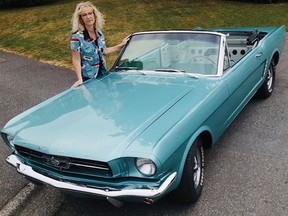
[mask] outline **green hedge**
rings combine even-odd
[[[237,1],[250,2],[259,3],[263,3],[268,4],[266,3],[270,4],[271,3],[283,2],[286,0],[239,0]]]
[[[277,0],[255,0],[256,2],[263,3],[276,3],[279,1]]]
[[[23,7],[29,7],[39,5],[55,2],[58,0],[0,0],[0,8],[6,8]]]

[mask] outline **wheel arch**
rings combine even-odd
[[[182,158],[180,167],[179,171],[179,176],[182,176],[185,163],[187,157],[190,149],[197,138],[199,138],[203,141],[202,142],[204,149],[211,148],[213,143],[213,137],[211,132],[208,127],[205,127],[198,129],[196,132],[191,135],[189,141],[188,139],[187,144]]]
[[[273,62],[274,64],[275,67],[279,62],[280,58],[280,54],[279,51],[275,51],[273,54],[269,63]]]
[[[209,128],[210,127],[204,126],[206,127],[199,128],[196,132],[192,134],[187,144],[185,151],[185,157],[182,158],[186,158],[190,149],[197,138],[200,138],[202,141],[203,146],[205,149],[210,148],[212,147],[213,141],[213,137],[211,132]]]
[[[213,139],[211,133],[209,131],[205,130],[206,131],[201,132],[201,134],[199,134],[199,136],[202,140],[203,142],[203,146],[206,150],[207,149],[212,147]]]
[[[178,172],[178,177],[176,181],[174,186],[174,190],[178,188],[180,184],[184,170],[186,160],[188,156],[190,150],[197,139],[199,138],[202,140],[202,144],[204,149],[209,148],[211,148],[213,143],[213,137],[211,131],[208,129],[210,128],[206,126],[199,129],[191,135],[188,139],[186,143],[185,149],[183,153],[182,158]]]
[[[212,146],[213,142],[213,138],[210,128],[206,126],[199,128],[198,130],[191,135],[186,147],[185,152],[185,157],[187,157],[189,150],[192,146],[194,142],[197,138],[201,138],[203,146],[205,149],[213,147]]]

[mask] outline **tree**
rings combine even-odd
[[[1,9],[4,8],[22,7],[27,7],[39,5],[46,4],[58,1],[56,0],[24,0],[26,1],[20,0],[0,0],[0,7]]]

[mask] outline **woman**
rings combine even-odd
[[[88,1],[77,4],[72,21],[72,35],[70,45],[71,43],[72,55],[72,63],[77,77],[77,81],[72,86],[79,86],[85,81],[91,78],[95,78],[98,76],[102,75],[102,73],[106,71],[106,64],[104,56],[121,50],[126,44],[129,39],[129,36],[125,38],[121,43],[115,46],[111,47],[106,47],[103,33],[101,31],[104,23],[104,19],[102,14],[98,10],[91,2]]]

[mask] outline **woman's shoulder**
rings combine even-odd
[[[78,30],[78,31],[73,32],[71,35],[73,37],[83,37],[83,32]]]
[[[96,33],[98,37],[103,38],[104,38],[104,35],[102,31],[100,30],[96,30]]]
[[[104,35],[102,31],[103,30],[97,29],[95,30],[96,32],[99,36],[104,36]]]

